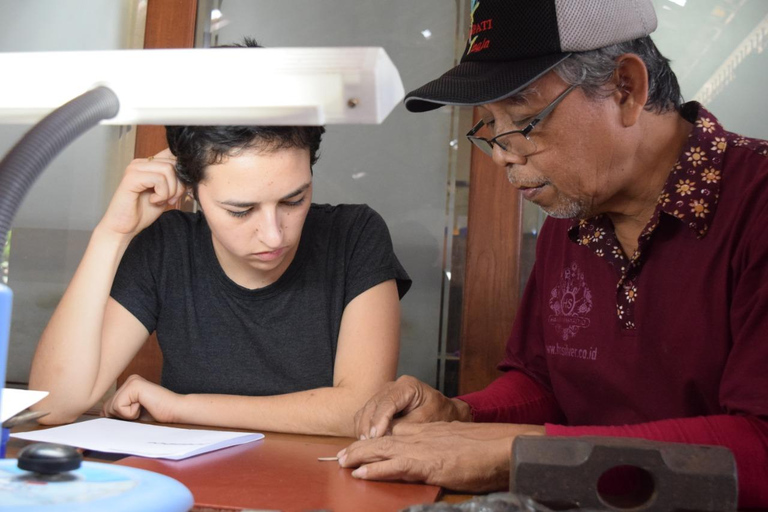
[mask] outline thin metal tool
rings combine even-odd
[[[37,411],[25,410],[13,416],[2,423],[2,428],[7,428],[9,429],[17,426],[23,424],[37,420],[49,414],[49,411]]]

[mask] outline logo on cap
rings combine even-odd
[[[486,38],[478,41],[479,35],[482,32],[492,29],[492,18],[475,22],[475,13],[480,4],[480,0],[472,0],[470,8],[470,25],[469,46],[467,50],[467,54],[474,53],[487,49],[490,45],[490,40]]]

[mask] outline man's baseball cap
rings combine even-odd
[[[412,112],[430,111],[444,105],[477,105],[497,101],[516,93],[546,73],[574,52],[588,51],[646,36],[656,29],[657,21],[651,0],[471,0],[471,25],[467,45],[459,64],[437,79],[409,93],[405,99],[405,107]]]

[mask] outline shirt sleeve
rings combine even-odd
[[[385,221],[377,212],[366,206],[354,221],[349,234],[351,240],[347,254],[347,264],[344,306],[363,292],[381,283],[392,279],[396,280],[399,295],[401,299],[411,286],[411,279],[395,255],[390,234]]]
[[[761,198],[762,202],[751,209],[752,217],[749,227],[741,237],[746,241],[731,261],[732,273],[736,281],[732,293],[730,316],[731,320],[732,344],[720,382],[719,401],[726,413],[768,417],[768,344],[765,337],[768,331],[768,255],[768,196],[763,191]]]
[[[141,232],[132,240],[122,258],[114,279],[110,295],[140,321],[150,334],[156,330],[159,306],[158,288],[152,270],[157,268],[157,260],[160,256],[160,250],[157,244],[158,240],[156,223]]]
[[[522,372],[512,370],[503,374],[483,390],[457,397],[468,404],[471,409],[473,421],[480,422],[542,424],[549,422],[557,422],[563,420],[562,414],[552,393],[544,388]]]
[[[614,426],[583,426],[573,427],[550,424],[546,424],[546,434],[554,436],[580,436],[587,435],[642,438],[650,440],[696,444],[725,446],[733,452],[737,467],[739,494],[739,508],[768,508],[768,421],[751,416],[718,415],[710,416],[663,420],[632,425]]]

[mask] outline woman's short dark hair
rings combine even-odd
[[[310,158],[310,171],[319,158],[318,152],[324,128],[320,126],[166,126],[166,135],[170,150],[177,157],[176,172],[178,177],[186,185],[191,187],[196,198],[199,183],[205,179],[205,170],[207,166],[220,163],[227,157],[235,156],[247,150],[253,150],[261,152],[272,152],[291,148],[308,149]]]
[[[629,53],[638,55],[644,62],[648,72],[649,89],[645,110],[660,113],[671,111],[679,111],[682,105],[681,91],[676,77],[669,64],[669,60],[663,56],[650,38],[647,36],[633,40],[590,51],[574,53],[555,68],[556,74],[567,83],[571,85],[578,84],[588,97],[599,98],[605,95],[604,86],[609,83],[617,67],[617,57]]]
[[[191,187],[196,198],[199,183],[205,179],[205,168],[210,165],[221,163],[225,158],[237,155],[246,150],[255,150],[261,152],[270,152],[294,148],[309,150],[310,162],[310,171],[319,158],[318,152],[324,128],[320,126],[166,126],[166,135],[170,150],[177,157],[176,172],[178,177],[186,185]],[[222,48],[262,48],[254,39],[246,37],[242,43],[218,46]]]

